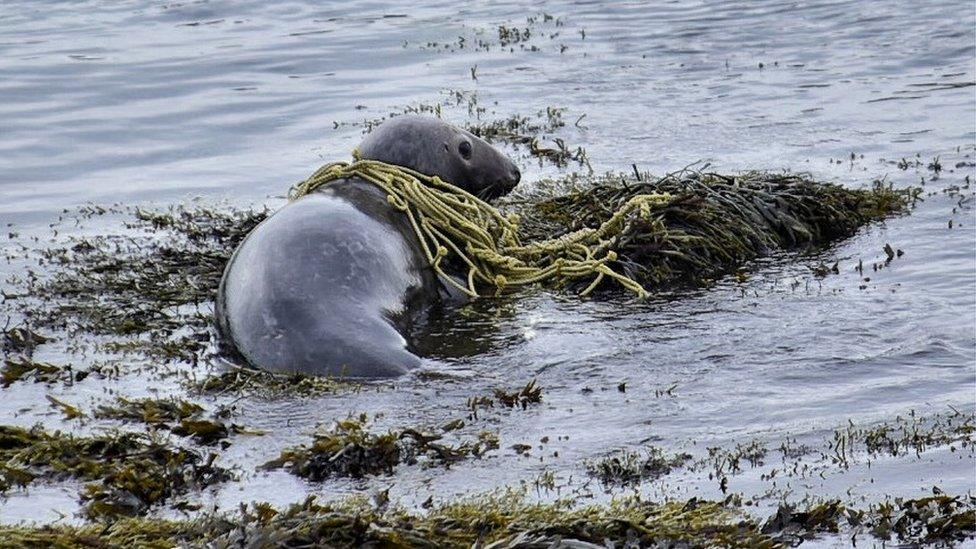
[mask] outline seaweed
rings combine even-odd
[[[773,534],[781,541],[790,541],[789,545],[795,545],[803,541],[815,538],[817,534],[826,532],[838,534],[842,519],[846,519],[847,508],[837,500],[818,504],[812,505],[804,509],[796,509],[793,505],[781,504],[778,508],[776,514],[768,519],[761,528],[764,533]]]
[[[723,449],[719,447],[711,447],[707,449],[708,453],[707,461],[713,466],[715,476],[719,477],[726,473],[734,474],[741,471],[741,464],[744,459],[752,468],[761,465],[768,451],[767,447],[757,440],[752,440],[746,443],[738,443],[733,449]]]
[[[234,515],[213,515],[185,522],[132,520],[120,522],[102,530],[86,526],[0,527],[0,541],[11,546],[34,544],[77,544],[87,536],[97,538],[102,534],[115,545],[134,542],[144,546],[207,544],[214,547],[255,546],[337,546],[446,547],[479,546],[498,548],[508,547],[549,546],[563,542],[600,544],[624,539],[635,545],[678,545],[701,546],[727,545],[773,547],[772,539],[758,531],[758,524],[738,519],[738,514],[719,503],[694,500],[657,504],[631,499],[616,501],[608,505],[573,508],[566,503],[531,504],[515,493],[464,500],[434,507],[421,516],[398,508],[386,508],[371,505],[361,497],[330,503],[318,503],[314,496],[279,511],[261,502],[241,509]]]
[[[508,390],[496,387],[492,392],[492,396],[482,395],[467,398],[466,407],[469,411],[469,419],[475,420],[478,416],[478,410],[494,408],[496,403],[507,408],[520,408],[524,410],[531,404],[541,403],[542,399],[542,387],[538,386],[536,380],[532,379],[524,387],[514,390]]]
[[[561,138],[553,138],[554,147],[543,145],[540,136],[553,133],[566,125],[563,118],[564,108],[547,107],[544,111],[540,111],[533,117],[514,115],[504,119],[468,124],[466,128],[469,132],[490,142],[503,142],[526,148],[529,154],[539,159],[548,161],[559,167],[564,167],[573,161],[592,170],[586,151],[581,147],[572,148]]]
[[[36,382],[52,382],[72,379],[70,367],[57,365],[45,362],[35,361],[23,355],[15,355],[4,360],[3,367],[0,371],[0,384],[5,388],[18,381],[27,378],[32,379]]]
[[[973,538],[976,533],[976,498],[969,496],[952,496],[944,494],[939,488],[933,488],[933,495],[915,499],[900,498],[871,505],[865,510],[851,508],[836,500],[815,504],[801,510],[787,504],[780,505],[775,515],[767,520],[762,528],[762,532],[772,535],[780,541],[792,545],[811,539],[824,532],[836,534],[847,528],[852,529],[851,540],[854,545],[859,534],[868,533],[874,538],[886,542],[893,539],[905,544],[949,544]]]
[[[234,513],[208,512],[196,518],[179,521],[127,517],[108,524],[0,526],[0,544],[6,547],[102,547],[130,545],[140,547],[206,546],[213,547],[263,546],[296,547],[301,546],[482,547],[503,548],[565,546],[613,546],[748,547],[769,548],[787,546],[826,535],[837,536],[850,532],[852,543],[863,533],[883,542],[894,538],[904,543],[952,543],[974,538],[975,498],[941,494],[887,503],[860,510],[830,500],[800,509],[784,504],[766,522],[744,513],[728,502],[705,501],[695,498],[661,503],[644,501],[637,497],[619,498],[603,504],[579,506],[565,499],[549,503],[530,503],[522,492],[510,491],[468,497],[441,504],[429,504],[422,514],[383,502],[374,503],[362,496],[321,503],[313,496],[279,510],[262,501],[243,506]]]
[[[402,450],[397,433],[390,432],[375,434],[365,429],[367,419],[364,414],[357,418],[349,418],[335,422],[328,430],[314,434],[312,444],[284,449],[278,458],[265,463],[261,468],[266,469],[286,468],[291,473],[315,481],[320,481],[333,476],[343,476],[359,478],[369,474],[392,473],[393,469],[401,460]]]
[[[889,501],[871,506],[867,513],[851,513],[851,523],[863,526],[876,538],[887,540],[894,536],[897,540],[907,543],[928,543],[961,541],[972,538],[976,532],[976,498],[946,495],[936,488],[932,496],[915,499],[896,498],[893,502]]]
[[[249,394],[256,393],[268,396],[285,393],[291,395],[300,395],[309,396],[336,393],[340,391],[360,391],[363,387],[362,383],[323,376],[311,376],[299,373],[287,374],[279,374],[250,368],[234,367],[189,383],[191,389],[204,393],[217,395],[226,394]],[[371,387],[380,387],[377,383]]]
[[[660,448],[650,447],[640,451],[631,451],[627,450],[619,451],[602,459],[589,461],[585,464],[588,474],[596,478],[605,485],[631,485],[639,483],[645,480],[655,480],[669,473],[691,459],[691,455],[686,453],[679,453],[668,456]]]
[[[124,397],[117,397],[115,405],[102,404],[95,409],[94,414],[95,418],[143,422],[150,425],[158,426],[181,421],[199,415],[204,409],[198,404],[177,398],[154,399],[156,398],[128,399]]]
[[[205,545],[215,547],[258,546],[338,546],[448,547],[477,546],[495,548],[608,545],[622,543],[628,546],[745,547],[774,548],[852,529],[852,541],[862,531],[884,542],[893,537],[904,543],[951,543],[973,538],[974,500],[943,495],[902,501],[889,507],[872,507],[862,512],[831,501],[799,510],[784,505],[765,523],[725,503],[693,499],[660,503],[643,501],[636,497],[617,499],[603,505],[575,506],[563,500],[552,503],[530,503],[518,491],[467,498],[431,507],[422,515],[386,504],[375,505],[360,497],[320,504],[314,496],[280,510],[265,503],[254,503],[231,514],[209,513],[195,519],[182,521],[126,519],[108,525],[0,526],[0,542],[9,547],[48,546],[71,547],[81,545],[93,547],[132,545],[147,547],[170,547],[176,545]]]
[[[520,215],[524,240],[541,240],[587,228],[598,228],[629,200],[640,194],[667,194],[672,198],[666,206],[627,220],[622,230],[601,246],[617,253],[615,268],[648,288],[659,289],[706,284],[738,267],[745,262],[781,249],[802,249],[816,247],[853,234],[860,226],[905,211],[918,197],[918,188],[900,190],[876,180],[871,189],[856,190],[817,181],[803,174],[755,172],[727,175],[688,168],[657,178],[647,174],[609,174],[591,179],[573,174],[567,178],[542,182],[537,189],[518,193],[506,200],[505,209]]]
[[[203,407],[196,403],[173,397],[164,399],[147,398],[137,399],[127,399],[119,396],[115,405],[101,404],[94,412],[94,418],[142,422],[158,429],[166,429],[178,436],[191,437],[197,442],[204,444],[211,444],[227,438],[232,433],[262,434],[261,432],[248,430],[237,424],[224,422],[228,410],[221,410],[205,418]]]
[[[30,429],[0,424],[0,487],[4,491],[16,486],[25,486],[39,478],[54,480],[72,477],[87,482],[81,489],[80,499],[84,504],[84,515],[89,518],[108,518],[144,514],[150,507],[171,497],[231,479],[230,472],[214,464],[217,454],[206,457],[194,450],[169,446],[164,441],[145,434],[115,431],[89,436],[74,436],[57,431],[49,433],[39,425]]]
[[[32,277],[26,292],[33,299],[23,300],[21,313],[37,325],[58,330],[74,331],[81,330],[91,334],[118,336],[104,347],[107,351],[140,352],[151,358],[196,363],[211,342],[209,331],[213,315],[200,308],[214,299],[224,266],[238,243],[268,214],[267,210],[218,210],[205,207],[176,206],[164,211],[149,211],[136,208],[120,210],[91,207],[80,211],[81,216],[127,213],[131,219],[125,223],[129,232],[123,235],[99,235],[72,239],[68,244],[41,249],[46,275]]]
[[[384,433],[373,433],[367,429],[369,422],[365,413],[332,423],[328,429],[314,433],[310,444],[302,444],[282,450],[278,457],[263,464],[260,469],[285,469],[294,474],[317,482],[332,477],[345,477],[360,478],[367,475],[392,474],[395,467],[401,463],[416,464],[422,456],[429,465],[441,465],[448,467],[453,463],[472,457],[482,457],[486,452],[500,448],[498,436],[490,431],[481,431],[473,439],[455,444],[443,443],[444,434],[465,427],[464,419],[456,418],[446,423],[437,432],[423,428],[409,427],[388,430]],[[542,390],[533,379],[520,389],[513,391],[495,389],[493,398],[485,396],[468,398],[467,405],[471,411],[470,419],[477,419],[478,407],[493,408],[497,399],[501,406],[527,408],[530,403],[542,402]]]
[[[497,449],[499,445],[497,436],[489,431],[480,432],[475,440],[453,445],[442,443],[443,435],[418,428],[404,428],[378,433],[369,432],[367,416],[363,413],[357,417],[352,416],[334,423],[326,430],[314,433],[312,443],[284,449],[278,457],[263,464],[260,469],[287,469],[290,473],[315,481],[321,481],[331,477],[361,478],[368,475],[392,474],[396,466],[402,463],[416,463],[419,457],[424,456],[432,463],[446,466],[469,457],[480,457],[487,451]]]
[[[28,326],[17,326],[12,328],[4,330],[0,335],[0,350],[7,354],[20,353],[30,357],[37,346],[52,340],[51,336],[44,336],[34,331]]]
[[[476,27],[467,29],[453,41],[428,41],[417,45],[420,49],[437,52],[456,52],[468,49],[477,52],[488,52],[494,50],[511,53],[521,52],[538,53],[550,48],[563,54],[570,48],[565,44],[569,34],[564,35],[561,29],[567,24],[565,18],[543,12],[527,16],[523,27],[517,22],[507,22],[491,27]],[[579,27],[576,32],[581,36],[580,41],[585,40],[585,29]],[[547,48],[545,39],[552,43],[558,41],[553,47]],[[477,65],[472,69],[472,78],[477,79],[475,72]],[[404,42],[402,47],[407,47],[410,42]]]
[[[88,415],[75,406],[67,403],[50,395],[46,395],[46,398],[52,406],[60,411],[64,415],[65,420],[80,419],[87,418]]]
[[[528,405],[534,403],[540,403],[542,399],[542,388],[538,386],[534,378],[522,388],[516,391],[506,391],[502,389],[495,389],[493,393],[497,401],[508,408],[520,407],[527,410]]]
[[[959,444],[964,447],[976,445],[976,415],[957,412],[920,416],[913,411],[905,416],[898,416],[892,421],[862,427],[849,422],[846,428],[836,430],[827,444],[826,451],[822,453],[824,458],[842,467],[847,467],[858,451],[866,453],[869,458],[879,455],[897,456],[912,453],[917,456],[928,449],[934,447]]]

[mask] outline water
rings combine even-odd
[[[696,455],[756,439],[776,447],[788,435],[815,445],[850,421],[868,425],[916,410],[921,415],[973,409],[976,359],[976,223],[969,188],[952,197],[940,191],[973,178],[976,153],[976,15],[969,2],[671,2],[663,5],[539,2],[533,15],[515,3],[430,2],[408,8],[355,1],[331,7],[302,3],[6,2],[0,8],[0,221],[26,237],[46,235],[61,210],[85,203],[123,202],[159,206],[195,197],[241,205],[280,205],[284,189],[325,161],[345,158],[362,136],[360,123],[402,107],[443,103],[444,117],[459,124],[475,120],[464,104],[454,106],[453,90],[476,95],[485,120],[561,106],[568,124],[553,136],[586,149],[595,171],[643,169],[662,174],[701,159],[719,170],[789,169],[858,188],[882,177],[900,187],[925,181],[926,199],[909,215],[871,226],[813,257],[784,256],[750,265],[748,281],[722,280],[710,288],[640,305],[602,303],[538,292],[471,306],[430,337],[434,352],[426,367],[450,377],[402,379],[357,393],[310,399],[244,401],[244,422],[273,434],[237,440],[222,458],[245,471],[242,482],[219,487],[205,496],[225,509],[256,498],[283,504],[313,493],[337,495],[392,486],[391,497],[409,504],[527,482],[554,471],[563,490],[607,495],[584,480],[583,461],[647,443]],[[254,473],[254,465],[277,455],[282,447],[306,440],[313,427],[354,411],[383,412],[376,427],[442,423],[463,414],[465,398],[534,379],[544,387],[544,404],[526,411],[495,413],[467,430],[497,429],[503,447],[490,457],[443,468],[400,467],[394,477],[309,484],[283,473]],[[916,456],[890,458],[817,477],[782,481],[770,498],[837,497],[875,501],[887,495],[917,496],[937,484],[953,494],[974,489],[973,458],[939,450]],[[51,518],[74,509],[74,492],[44,486],[10,498],[0,509],[1,519]],[[723,497],[716,482],[700,471],[674,474],[641,488],[650,495]],[[4,409],[20,423],[52,420],[40,385],[6,389]],[[507,147],[522,169],[524,183],[565,172]],[[753,494],[767,491],[766,466],[732,477],[729,489]],[[498,25],[532,28],[529,42],[499,48]],[[118,393],[139,396],[152,388],[137,376],[117,382]],[[809,266],[839,261],[841,274],[817,280]],[[906,252],[876,273],[869,266],[884,260],[885,242]],[[68,397],[100,399],[103,387],[63,393]],[[936,180],[926,165],[937,157],[945,168]],[[508,448],[517,442],[534,446],[527,458]],[[895,164],[903,158],[922,161],[904,170]],[[869,267],[863,277],[853,270],[860,259]],[[494,44],[488,51],[476,47],[478,38]]]

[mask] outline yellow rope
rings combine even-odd
[[[327,164],[290,190],[288,199],[295,200],[332,181],[356,176],[379,187],[387,193],[390,204],[407,216],[431,266],[444,280],[471,297],[480,297],[475,285],[479,283],[494,285],[498,293],[506,286],[524,285],[553,280],[561,284],[568,280],[594,276],[593,280],[580,294],[586,296],[606,277],[610,277],[643,299],[649,293],[636,281],[613,270],[607,263],[618,259],[609,239],[622,233],[632,213],[650,221],[651,209],[670,203],[669,194],[642,194],[632,197],[598,228],[585,228],[554,239],[521,244],[517,215],[504,216],[495,208],[467,192],[436,177],[427,176],[403,167],[370,160],[358,160],[352,164],[341,162]],[[452,254],[469,268],[466,280],[462,281],[445,273],[441,267],[442,261]]]

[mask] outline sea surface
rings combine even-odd
[[[717,171],[792,170],[857,189],[880,179],[899,187],[922,186],[922,201],[909,213],[870,226],[816,254],[788,254],[747,265],[747,277],[718,280],[713,286],[636,304],[588,300],[538,290],[471,305],[431,335],[435,352],[418,375],[351,393],[311,398],[244,400],[242,422],[269,434],[237,440],[221,459],[243,470],[242,480],[215,488],[201,497],[225,510],[252,499],[286,505],[313,493],[328,497],[390,489],[390,498],[408,506],[511,486],[530,485],[551,474],[560,493],[598,500],[628,491],[607,490],[585,473],[585,464],[617,450],[654,446],[704,459],[710,447],[731,448],[754,440],[775,448],[788,438],[820,449],[836,430],[951,412],[972,413],[976,396],[976,219],[971,182],[976,174],[976,15],[972,2],[859,1],[671,2],[419,2],[407,4],[354,0],[347,2],[60,2],[4,0],[0,5],[0,225],[21,238],[47,238],[61,211],[90,203],[160,207],[190,201],[278,207],[287,188],[326,161],[347,159],[370,121],[407,110],[431,111],[460,126],[559,109],[566,124],[543,138],[585,148],[591,166],[542,163],[523,149],[501,145],[523,170],[522,185],[575,171],[647,171],[662,174],[699,161]],[[348,412],[380,414],[376,427],[441,424],[464,413],[466,398],[533,380],[544,388],[543,403],[524,410],[490,412],[487,426],[498,432],[502,448],[483,459],[442,467],[401,466],[394,475],[311,484],[283,472],[255,472],[254,467]],[[765,479],[776,457],[729,477],[727,489],[767,503],[836,497],[861,503],[928,494],[934,485],[956,495],[976,489],[973,455],[943,449],[884,457],[802,478]],[[0,506],[0,521],[53,520],[77,510],[73,488],[42,486],[9,496]],[[637,488],[649,498],[725,497],[718,480],[702,470],[680,470]],[[42,385],[21,384],[1,392],[0,415],[4,422],[56,424]],[[179,389],[134,375],[104,386],[61,390],[67,399],[178,394]],[[816,278],[811,267],[838,262],[839,274]],[[529,30],[523,40],[502,39],[499,28]],[[885,243],[905,253],[886,264]],[[533,447],[526,456],[510,448],[518,442]],[[0,266],[4,278],[18,273],[11,264]]]

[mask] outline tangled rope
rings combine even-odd
[[[506,287],[551,282],[562,285],[569,281],[592,276],[593,280],[579,294],[587,296],[608,276],[642,299],[649,294],[640,283],[612,269],[608,264],[618,258],[613,248],[613,237],[621,234],[635,214],[644,219],[650,219],[652,209],[665,206],[671,201],[671,195],[655,193],[634,195],[597,228],[584,228],[556,238],[522,244],[519,237],[519,218],[515,215],[503,216],[497,209],[469,193],[435,176],[431,177],[403,167],[370,160],[357,160],[352,163],[339,162],[327,164],[289,191],[289,200],[295,200],[335,180],[358,177],[379,187],[386,193],[389,203],[407,216],[431,266],[445,281],[471,297],[479,297],[476,283],[494,285],[497,293]],[[443,272],[442,262],[452,254],[469,268],[465,282]]]

